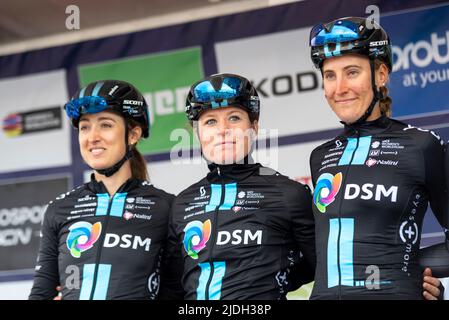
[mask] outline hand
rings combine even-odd
[[[58,295],[57,296],[52,299],[54,300],[62,300],[61,287],[62,286],[57,286],[56,289],[58,291]]]
[[[440,294],[440,290],[439,288],[441,284],[440,280],[436,278],[432,277],[432,272],[430,268],[426,268],[423,273],[423,290],[424,288],[423,295],[426,300],[438,300],[438,298]]]

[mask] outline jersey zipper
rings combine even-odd
[[[209,253],[209,263],[211,267],[211,271],[209,275],[209,278],[207,282],[205,293],[205,299],[209,301],[209,287],[211,283],[214,273],[213,254],[213,250],[215,246],[215,241],[218,222],[218,216],[219,208],[223,203],[225,194],[223,177],[222,177],[219,166],[218,168],[217,166],[217,173],[221,180],[221,198],[219,204],[216,208],[214,212],[214,223],[212,228],[212,232],[211,239],[212,240],[211,247]]]
[[[339,231],[338,230],[337,245],[337,260],[339,279],[338,294],[338,298],[340,301],[342,297],[341,290],[341,276],[340,255],[340,249],[341,227],[341,213],[342,207],[344,200],[344,191],[343,193],[343,198],[340,202],[338,213]],[[342,186],[344,189],[346,185],[346,181],[348,177],[349,170],[352,164],[354,157],[359,145],[359,142],[360,134],[358,130],[355,130],[357,135],[357,141],[356,146],[353,153],[352,154],[350,161],[346,168],[345,175],[342,182]]]
[[[98,267],[101,257],[102,247],[103,249],[108,223],[110,218],[110,214],[111,204],[113,200],[114,197],[110,197],[108,205],[107,213],[104,219],[104,229],[103,227],[104,232],[102,232],[101,237],[99,243],[101,244],[97,252],[97,254],[95,262],[93,283],[91,293],[89,299],[89,300],[93,300],[93,297],[95,292],[97,279]]]

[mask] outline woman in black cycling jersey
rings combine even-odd
[[[312,62],[321,70],[327,102],[344,125],[344,129],[340,135],[316,148],[311,155],[310,162],[314,188],[313,205],[316,227],[317,266],[312,299],[423,299],[422,270],[419,265],[418,256],[423,219],[429,202],[433,211],[441,225],[447,228],[447,189],[444,174],[444,159],[445,145],[435,133],[408,125],[391,118],[391,103],[386,86],[392,67],[392,56],[389,36],[378,24],[368,24],[365,18],[349,17],[318,25],[311,30],[310,41]],[[431,276],[430,270],[426,270],[424,297],[431,299],[439,295],[439,281]]]
[[[30,299],[52,299],[58,294],[56,287],[60,287],[63,299],[157,299],[159,287],[159,268],[161,249],[166,241],[169,210],[173,196],[152,186],[148,181],[146,162],[136,148],[138,140],[149,136],[148,107],[141,93],[129,83],[113,80],[92,82],[79,90],[65,106],[66,113],[77,130],[81,154],[84,160],[94,171],[89,182],[57,198],[49,204],[44,216],[39,254]]]
[[[315,261],[314,226],[309,188],[253,161],[251,157],[251,147],[257,133],[260,103],[256,90],[246,78],[232,74],[216,74],[201,80],[192,86],[187,99],[186,113],[200,142],[203,156],[207,161],[210,172],[205,177],[182,192],[175,198],[171,211],[167,257],[163,269],[162,287],[165,291],[164,284],[177,283],[182,279],[185,299],[193,300],[244,299],[285,299],[287,292],[313,280]],[[183,298],[183,291],[172,292],[172,298]]]

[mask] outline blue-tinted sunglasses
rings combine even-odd
[[[326,30],[325,26],[321,24],[316,26],[312,28],[310,35],[310,46],[320,46],[324,45],[328,43],[340,43],[349,41],[360,40],[361,38],[359,27],[357,23],[350,21],[345,20],[343,21],[337,21],[329,32]]]
[[[216,89],[210,80],[206,80],[199,83],[193,88],[193,95],[196,102],[201,103],[212,103],[217,101],[215,100],[220,100],[231,99],[237,97],[243,93],[244,86],[242,84],[244,80],[233,76],[224,77],[222,82],[221,87]]]
[[[65,104],[64,108],[68,117],[71,119],[77,119],[83,114],[91,114],[100,112],[105,110],[110,107],[110,103],[107,102],[105,98],[97,96],[86,96],[81,98],[75,99],[70,101]]]

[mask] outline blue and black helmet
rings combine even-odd
[[[324,61],[329,58],[349,54],[359,54],[367,57],[371,60],[379,59],[384,62],[390,73],[392,70],[392,51],[390,38],[383,28],[373,20],[360,17],[345,17],[323,24],[318,24],[311,29],[309,44],[311,48],[311,58],[316,68],[321,69]]]
[[[97,113],[106,110],[110,110],[115,111],[120,114],[126,119],[130,119],[139,123],[142,127],[142,133],[144,138],[149,137],[150,122],[148,110],[148,106],[143,96],[134,86],[127,82],[118,80],[101,80],[92,82],[78,90],[68,103],[65,104],[64,108],[74,127],[78,128],[79,118],[83,114]]]
[[[260,112],[260,103],[258,94],[255,88],[247,78],[234,74],[222,73],[206,77],[192,85],[188,94],[186,101],[186,115],[190,121],[194,121],[198,120],[202,112],[209,109],[214,109],[233,106],[242,108],[249,113],[250,121],[258,120]]]

